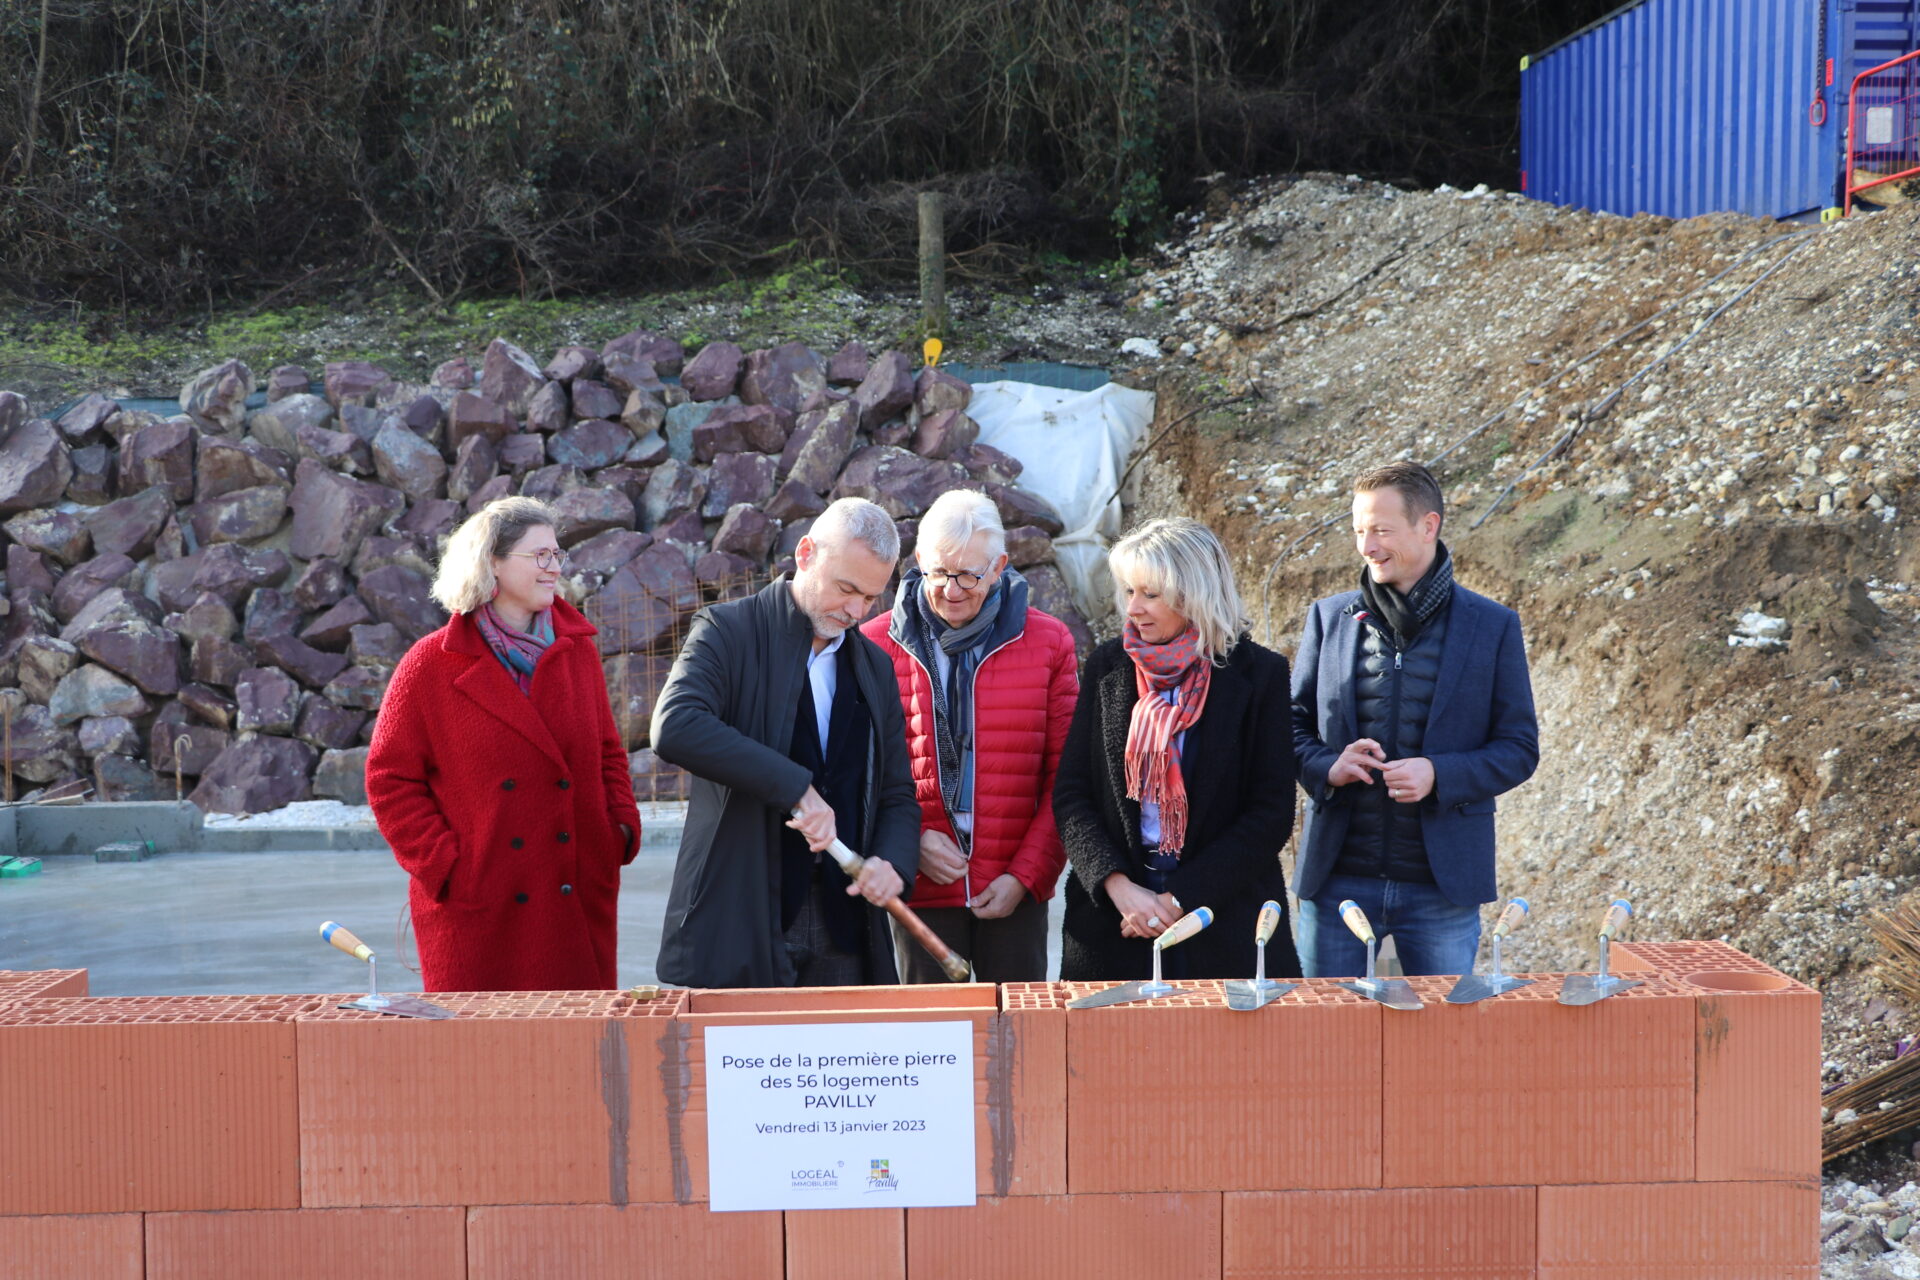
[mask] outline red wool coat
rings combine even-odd
[[[1065,863],[1065,852],[1051,812],[1055,777],[1078,695],[1077,659],[1071,634],[1059,620],[1030,606],[1021,636],[988,655],[975,674],[975,730],[974,843],[967,876],[945,886],[920,875],[910,896],[914,907],[962,907],[970,890],[983,888],[1002,873],[1012,873],[1034,898],[1050,899]],[[902,697],[912,774],[922,813],[922,828],[954,835],[943,806],[938,777],[934,705],[928,670],[889,633],[892,615],[881,615],[861,629],[892,661]]]
[[[398,665],[379,711],[366,768],[367,793],[380,828],[410,880],[410,903],[426,991],[609,989],[616,986],[616,906],[621,867],[637,853],[640,828],[625,752],[616,731],[592,624],[563,601],[555,601],[553,643],[537,664],[530,697],[520,691],[466,614],[416,642]],[[632,828],[633,839],[623,843],[618,824]]]

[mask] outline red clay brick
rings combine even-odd
[[[465,1213],[458,1208],[406,1208],[263,1211],[232,1213],[159,1213],[146,1216],[146,1280],[344,1280],[465,1280]]]
[[[326,1007],[300,1018],[300,1141],[306,1207],[643,1202],[670,1200],[674,1181],[660,1086],[661,1038],[685,995],[677,990],[637,1008],[619,992],[445,994],[433,998],[456,1011],[452,1020],[420,1020]]]
[[[26,998],[53,997],[84,997],[89,994],[88,969],[17,971],[0,970],[0,1002]]]
[[[994,1032],[995,1053],[989,1075],[989,1120],[993,1135],[992,1186],[981,1190],[996,1195],[1051,1195],[1067,1193],[1067,1015],[1064,991],[1057,983],[1005,984],[1001,989],[1002,1016]]]
[[[1464,1188],[1229,1193],[1224,1197],[1223,1274],[1226,1280],[1534,1280],[1536,1250],[1536,1195],[1533,1187]]]
[[[1426,1007],[1417,1013],[1388,1014],[1384,1021],[1384,1185],[1399,1187],[1509,1186],[1530,1184],[1663,1181],[1690,1178],[1694,1171],[1695,1005],[1692,993],[1649,971],[1642,985],[1581,1008],[1558,1005],[1561,977],[1536,974],[1534,985],[1468,1006],[1444,1003],[1453,978],[1413,978]]]
[[[1219,981],[1184,981],[1193,994],[1154,1001],[1067,1012],[1068,1183],[1070,1192],[1281,1190],[1380,1186],[1382,1006],[1323,980],[1312,980],[1255,1013],[1230,1011]],[[1113,984],[1065,984],[1075,997]],[[1143,1144],[1145,1117],[1151,1117],[1152,1142]]]
[[[707,1026],[760,1026],[834,1022],[969,1021],[973,1023],[976,1114],[976,1190],[991,1195],[997,1183],[1044,1186],[1048,1174],[1047,1128],[1033,1122],[1031,1140],[1023,1131],[1027,1109],[1011,1092],[1022,1074],[1017,1022],[1009,1025],[998,1011],[999,991],[987,983],[949,986],[813,988],[689,992],[686,1009],[675,1019],[684,1033],[678,1067],[679,1086],[669,1090],[667,1122],[671,1149],[684,1153],[685,1178],[676,1182],[676,1199],[704,1202],[708,1194],[707,1131],[704,1031]],[[1036,1055],[1045,1055],[1045,1030],[1039,1034]],[[1013,1123],[995,1122],[1010,1113]]]
[[[907,1273],[912,1280],[1065,1280],[1072,1277],[1173,1276],[1194,1280],[1220,1276],[1221,1198],[1217,1193],[1187,1193],[984,1198],[974,1208],[914,1208],[907,1210]]]
[[[1539,1192],[1539,1280],[1815,1280],[1818,1269],[1819,1189],[1817,1179],[1798,1183],[1779,1182],[1540,1187]]]
[[[786,1280],[906,1280],[905,1209],[879,1209],[824,1211],[789,1211],[785,1215]]]
[[[128,1214],[14,1217],[0,1216],[0,1280],[143,1280],[142,1215]]]
[[[1819,993],[1780,977],[1784,985],[1772,990],[1727,991],[1702,987],[1697,1002],[1697,1101],[1696,1178],[1702,1181],[1795,1180],[1819,1178],[1821,1165],[1820,1134],[1821,1017]],[[1725,985],[1731,978],[1751,979],[1770,975],[1721,973],[1695,976],[1691,981]]]
[[[294,1016],[316,997],[226,997],[33,998],[0,1008],[0,1057],[14,1086],[0,1095],[0,1204],[13,1213],[44,1214],[297,1207],[299,1194]]]
[[[552,1277],[567,1280],[630,1280],[634,1277],[685,1277],[689,1280],[777,1280],[783,1274],[783,1222],[779,1212],[710,1213],[703,1205],[639,1204],[627,1206],[505,1206],[470,1209],[468,1216],[468,1277],[472,1280],[532,1280]]]

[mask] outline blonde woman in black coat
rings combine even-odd
[[[1072,871],[1066,887],[1062,979],[1088,981],[1144,978],[1151,970],[1151,941],[1188,911],[1205,905],[1215,913],[1213,927],[1163,954],[1169,977],[1245,977],[1252,972],[1254,923],[1265,900],[1287,903],[1279,855],[1292,830],[1296,768],[1291,746],[1289,672],[1285,658],[1252,641],[1225,549],[1204,523],[1179,517],[1150,522],[1116,544],[1109,556],[1124,633],[1090,655],[1056,783],[1054,810]],[[1301,972],[1288,927],[1281,927],[1268,950],[1268,973],[1285,978]]]

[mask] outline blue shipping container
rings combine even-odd
[[[1817,215],[1840,204],[1844,188],[1847,96],[1854,74],[1912,51],[1920,41],[1920,0],[1636,0],[1526,62],[1521,77],[1521,185],[1527,194],[1539,200],[1625,215],[1645,212],[1679,218],[1724,210],[1777,218]]]

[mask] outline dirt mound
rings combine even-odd
[[[1179,508],[1207,517],[1239,551],[1257,632],[1291,653],[1309,600],[1352,585],[1358,568],[1346,532],[1348,485],[1361,469],[1403,457],[1432,462],[1450,497],[1446,534],[1464,583],[1520,610],[1527,631],[1544,740],[1538,775],[1501,802],[1501,883],[1539,908],[1517,948],[1532,967],[1591,965],[1591,930],[1608,897],[1632,898],[1643,937],[1722,937],[1822,986],[1829,999],[1829,1052],[1848,1072],[1888,1056],[1905,1014],[1872,1021],[1867,914],[1913,890],[1920,867],[1920,811],[1911,782],[1920,759],[1915,649],[1920,372],[1913,325],[1920,216],[1906,210],[1815,228],[1726,215],[1685,221],[1585,214],[1485,190],[1416,192],[1322,175],[1217,191],[1134,303],[1173,314],[1160,373],[1160,437],[1138,483],[1141,515]]]

